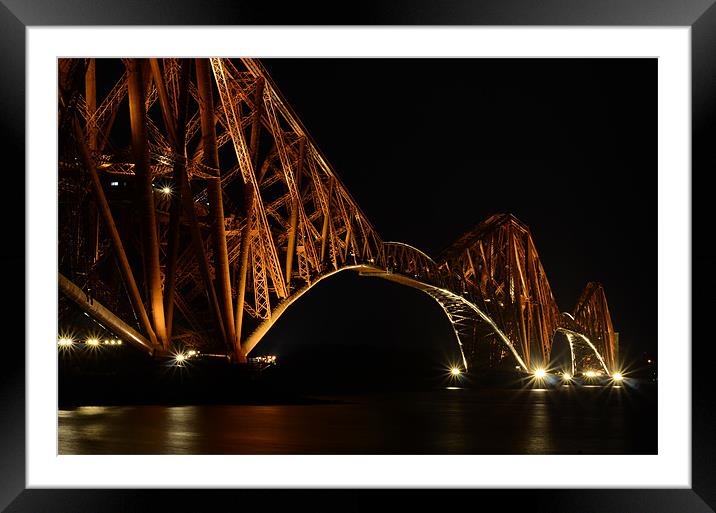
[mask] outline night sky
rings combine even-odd
[[[264,59],[265,66],[384,241],[403,241],[434,255],[475,224],[496,212],[511,212],[529,226],[560,310],[571,311],[588,280],[603,283],[623,353],[657,352],[657,59]],[[418,355],[429,349],[451,355],[455,348],[455,337],[441,309],[426,294],[395,284],[346,272],[318,284],[286,312],[254,352],[286,353],[320,344],[355,347],[358,359],[362,349]]]

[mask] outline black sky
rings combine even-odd
[[[264,59],[264,65],[383,239],[406,242],[434,255],[476,223],[496,212],[511,212],[529,226],[560,310],[571,311],[588,280],[604,284],[614,324],[625,352],[656,352],[657,244],[657,59]],[[422,293],[378,280],[340,274],[320,284],[290,308],[257,349],[258,353],[284,350],[296,344],[328,342],[360,345],[368,340],[399,351],[454,344],[452,332],[439,307]]]

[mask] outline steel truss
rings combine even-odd
[[[489,333],[524,370],[549,362],[553,337],[558,329],[567,329],[590,341],[609,367],[617,365],[616,339],[602,286],[589,283],[571,318],[559,313],[528,228],[510,215],[493,216],[456,241],[435,260],[417,249],[401,243],[384,243],[258,60],[204,59],[61,59],[58,66],[60,83],[59,242],[63,288],[74,301],[102,299],[102,315],[126,331],[135,330],[143,348],[164,355],[178,343],[222,348],[234,361],[242,362],[287,307],[318,281],[348,268],[422,289],[440,304],[453,325],[466,369],[475,344],[477,322]],[[112,68],[118,75],[100,98],[97,77]]]

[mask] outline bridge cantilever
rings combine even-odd
[[[512,356],[524,372],[548,364],[556,330],[563,328],[593,350],[605,369],[616,368],[618,345],[602,285],[589,283],[570,319],[559,312],[528,227],[511,213],[494,214],[466,232],[435,258],[404,242],[384,242],[262,64],[256,59],[123,59],[119,71],[106,60],[61,58],[58,64],[60,153],[58,200],[62,222],[59,238],[60,286],[80,307],[146,351],[158,354],[176,344],[207,345],[208,352],[227,351],[237,363],[245,360],[279,317],[315,284],[345,269],[420,289],[437,301],[451,322],[465,368],[474,366],[475,324],[487,327],[502,359]],[[90,275],[93,286],[117,297],[117,312],[88,303],[76,283],[84,283]],[[106,65],[108,92],[103,98],[97,96],[97,75]],[[130,124],[117,123],[125,96],[130,98]],[[121,281],[130,298],[120,294],[113,262],[119,256]],[[117,141],[131,140],[131,151],[120,150]],[[89,197],[87,170],[91,170],[93,196]],[[141,184],[141,199],[130,192]]]

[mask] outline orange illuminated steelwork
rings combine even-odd
[[[617,366],[617,342],[602,286],[590,282],[572,315],[559,312],[528,227],[509,214],[496,214],[475,227],[434,258],[406,244],[383,242],[258,59],[126,59],[106,97],[97,97],[97,69],[117,69],[118,60],[59,59],[59,266],[65,290],[85,292],[62,296],[80,305],[91,316],[99,315],[101,303],[104,322],[139,333],[156,354],[168,355],[180,345],[229,354],[235,362],[243,362],[282,313],[318,281],[347,269],[421,289],[439,302],[453,326],[463,359],[463,371],[481,360],[529,372],[549,366],[554,335],[560,330],[581,341],[609,371]],[[119,112],[128,103],[129,123],[121,126]]]

